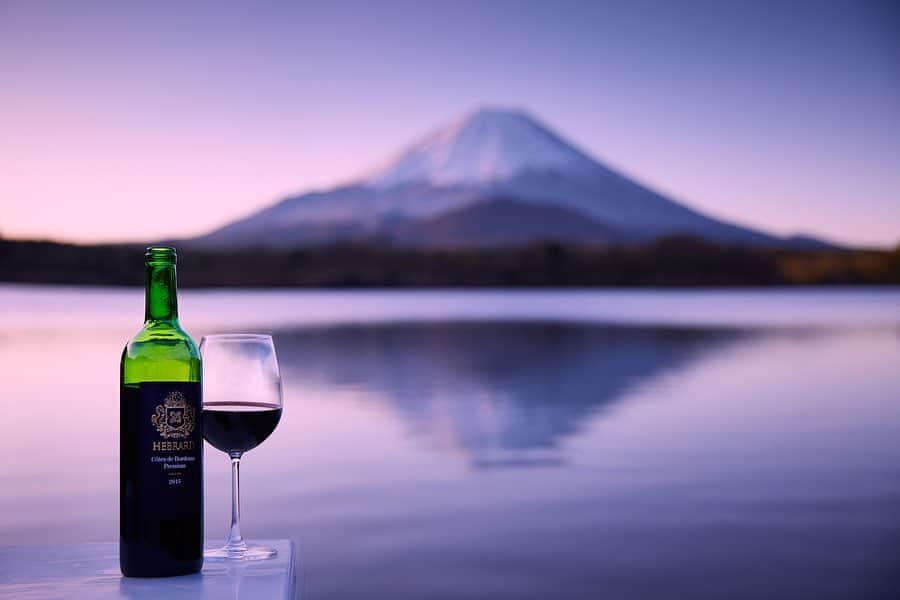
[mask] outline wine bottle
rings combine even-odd
[[[133,577],[158,577],[193,573],[201,570],[203,559],[202,451],[201,359],[197,347],[178,322],[176,280],[176,256],[174,248],[150,247],[145,254],[146,276],[145,322],[142,328],[125,346],[120,363],[120,567],[123,575]]]

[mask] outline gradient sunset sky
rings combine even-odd
[[[312,6],[297,2],[40,2],[0,0],[0,236],[90,241],[147,240],[200,233],[266,206],[286,195],[345,182],[383,163],[424,132],[485,104],[523,108],[600,161],[680,201],[714,215],[781,234],[804,232],[851,244],[896,245],[900,240],[900,4],[893,2],[409,2],[332,2]]]

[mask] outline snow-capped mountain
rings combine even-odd
[[[590,158],[546,129],[522,112],[513,110],[484,109],[473,113],[433,133],[416,143],[385,167],[366,178],[365,183],[381,188],[411,183],[426,183],[437,186],[461,184],[481,184],[505,180],[527,170],[546,171],[589,171],[594,163]]]
[[[791,244],[777,237],[708,217],[639,184],[596,161],[520,110],[483,109],[472,113],[420,139],[386,165],[346,185],[292,197],[194,240],[207,245],[243,245],[284,246],[328,243],[343,240],[376,240],[396,244],[458,246],[522,243],[539,240],[602,244],[649,240],[664,235],[689,234],[720,242],[762,245]]]

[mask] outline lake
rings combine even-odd
[[[274,435],[242,461],[243,529],[247,538],[293,538],[298,545],[299,589],[307,598],[733,598],[896,598],[900,585],[900,289],[659,291],[181,291],[181,321],[195,338],[212,331],[273,330],[285,384],[284,416]],[[0,544],[43,544],[117,540],[118,499],[118,362],[123,344],[141,326],[143,290],[0,285],[0,396],[3,400]],[[206,538],[226,536],[229,503],[229,466],[226,456],[206,446]]]

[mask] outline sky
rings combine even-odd
[[[673,198],[712,215],[780,234],[803,232],[854,245],[895,246],[900,240],[900,4],[889,2],[599,2],[268,2],[41,2],[0,0],[0,236],[89,242],[161,239],[202,233],[296,193],[336,186],[381,165],[422,134],[484,105],[521,107],[600,161]]]

